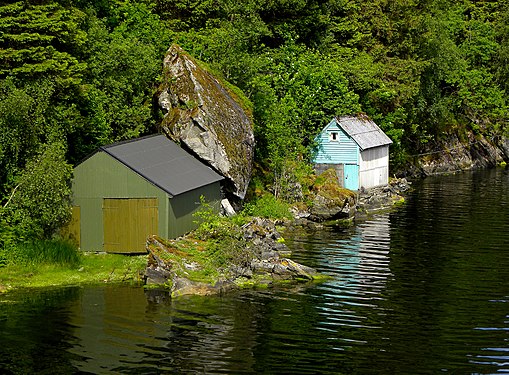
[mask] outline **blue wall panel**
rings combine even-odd
[[[335,119],[328,124],[328,125],[320,134],[316,139],[318,146],[317,152],[314,159],[314,163],[325,163],[340,164],[342,163],[359,164],[359,149],[357,144],[341,129],[337,125]],[[333,131],[338,134],[337,140],[332,140],[330,135]]]

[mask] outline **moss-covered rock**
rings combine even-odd
[[[239,91],[210,73],[205,67],[176,45],[172,45],[164,58],[164,81],[160,87],[159,104],[165,114],[162,127],[166,134],[186,147],[224,176],[231,182],[230,190],[235,196],[244,199],[251,176],[255,141],[254,143],[253,122],[249,101]]]
[[[335,169],[329,169],[316,177],[311,189],[312,195],[312,203],[309,210],[310,214],[309,219],[319,222],[341,218],[347,218],[352,216],[355,210],[356,202],[356,196],[354,192],[344,188],[339,185]]]
[[[241,241],[242,246],[240,250],[235,250],[235,257],[227,256],[231,249],[225,248],[215,240],[208,241],[200,241],[188,236],[175,240],[165,240],[155,236],[149,237],[147,244],[149,255],[145,274],[147,284],[159,284],[171,289],[171,295],[175,297],[188,294],[203,295],[218,294],[241,287],[293,281],[298,282],[323,279],[315,269],[299,264],[287,258],[290,252],[283,239],[276,229],[274,222],[267,219],[254,218],[242,227],[244,235]],[[228,259],[227,265],[219,261],[217,252],[224,252]]]

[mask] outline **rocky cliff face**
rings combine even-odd
[[[470,133],[467,140],[460,140],[456,135],[450,135],[446,141],[435,142],[434,146],[431,151],[420,155],[416,155],[416,162],[415,169],[410,169],[404,174],[409,175],[424,176],[445,173],[451,173],[459,171],[492,167],[504,161],[509,160],[509,139],[505,138],[497,139],[491,139],[481,136],[475,136]]]
[[[242,107],[240,98],[222,84],[212,75],[200,66],[186,53],[178,46],[172,44],[164,59],[164,82],[161,87],[159,97],[159,105],[166,114],[162,124],[163,129],[167,135],[187,148],[225,177],[231,182],[230,190],[236,196],[243,199],[251,176],[254,151],[254,144],[253,123],[249,110]]]

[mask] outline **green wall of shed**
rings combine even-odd
[[[103,221],[102,206],[104,198],[158,198],[158,225],[159,235],[167,237],[169,203],[168,194],[145,179],[112,157],[103,152],[98,152],[85,161],[74,169],[73,190],[73,205],[80,206],[81,214],[80,221],[81,239],[80,248],[85,251],[102,251],[104,239],[103,232]]]
[[[200,208],[200,197],[203,196],[206,202],[212,205],[216,212],[219,212],[221,196],[220,187],[220,183],[218,182],[181,194],[170,199],[169,212],[169,223],[171,223],[168,229],[168,237],[173,238],[177,237],[194,229],[198,226],[195,222],[197,219],[194,215]]]
[[[103,251],[103,216],[102,207],[104,198],[158,198],[158,235],[165,238],[174,238],[184,234],[196,228],[196,217],[192,215],[200,208],[200,197],[202,196],[219,212],[221,196],[220,182],[213,183],[172,197],[163,190],[149,182],[126,166],[104,152],[97,152],[74,169],[73,190],[73,205],[80,207],[81,216],[80,221],[80,248],[84,251]]]

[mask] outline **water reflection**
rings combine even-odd
[[[90,288],[84,289],[80,300],[72,309],[70,324],[75,327],[73,334],[75,338],[70,352],[82,358],[73,362],[74,366],[81,371],[89,373],[148,373],[197,371],[203,373],[246,371],[253,367],[253,346],[257,328],[250,319],[250,309],[245,306],[240,309],[229,301],[225,306],[221,297],[212,297],[208,298],[192,297],[182,298],[177,301],[171,301],[166,292],[145,291],[140,288],[115,288]],[[254,303],[252,310],[257,308]]]
[[[11,294],[4,296],[0,296],[0,372],[8,374],[25,374],[42,373],[50,371],[56,374],[67,374],[76,372],[71,361],[75,358],[65,351],[73,345],[66,340],[72,337],[72,328],[68,324],[70,312],[67,307],[79,297],[79,291],[74,288],[63,288],[56,290]]]

